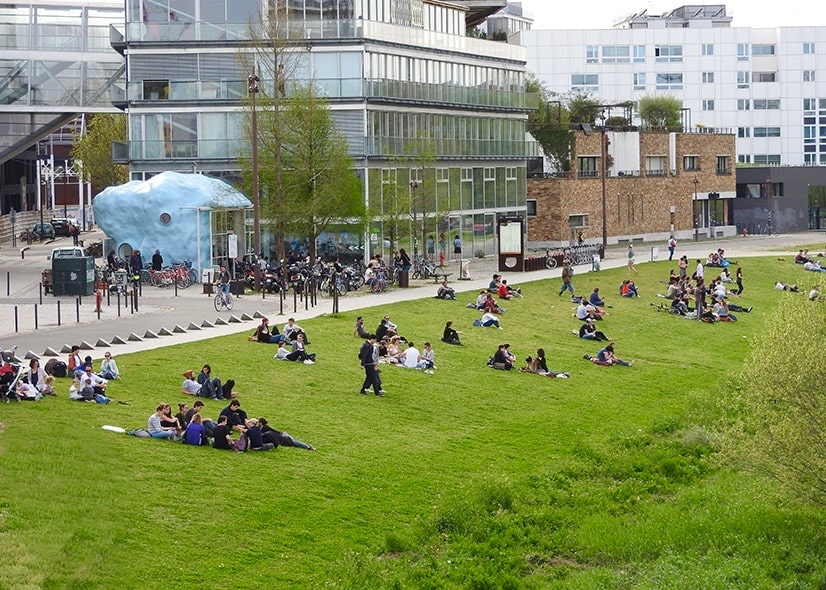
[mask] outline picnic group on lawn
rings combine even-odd
[[[250,418],[241,407],[233,378],[224,380],[213,374],[211,365],[206,363],[198,370],[184,370],[181,394],[199,399],[178,403],[176,414],[168,403],[159,403],[147,420],[146,428],[130,431],[138,436],[180,441],[184,444],[239,451],[266,451],[282,446],[316,450],[313,446],[271,426],[266,417]],[[656,310],[705,323],[736,322],[742,314],[752,313],[753,306],[742,304],[746,277],[741,265],[727,257],[722,248],[691,264],[685,255],[678,258],[677,265],[662,282],[667,287],[655,296],[666,302],[650,303]],[[434,342],[450,346],[464,346],[462,331],[455,328],[455,321],[447,321],[438,340],[435,333],[423,338],[420,347],[385,314],[372,330],[366,328],[364,316],[357,316],[352,335],[362,341],[357,355],[364,377],[357,393],[385,397],[381,367],[390,366],[433,374],[437,368]],[[109,382],[122,380],[121,371],[111,352],[106,352],[97,372],[90,356],[81,357],[79,346],[74,345],[65,363],[52,359],[42,368],[38,359],[32,359],[19,378],[13,393],[19,400],[37,400],[57,395],[55,377],[71,377],[70,399],[81,402],[107,404],[114,401],[109,395]],[[573,263],[565,258],[562,268],[558,297],[567,292],[571,302],[571,318],[578,326],[570,330],[581,341],[600,343],[600,348],[583,351],[582,358],[601,367],[633,367],[634,361],[619,357],[615,340],[608,335],[612,305],[607,302],[604,286],[589,285],[590,294],[576,294]],[[305,329],[290,317],[280,330],[264,316],[248,341],[276,345],[273,359],[312,365],[318,362],[317,355],[307,349],[311,342]],[[521,288],[512,285],[499,274],[494,274],[488,286],[466,305],[470,315],[467,326],[504,330],[505,301],[512,308],[523,295]],[[570,371],[551,369],[545,349],[541,348],[526,357],[518,372],[554,378],[570,378]],[[637,274],[633,244],[627,245],[627,277],[616,286],[615,296],[637,301],[644,293],[631,277]],[[501,343],[487,361],[488,368],[506,371],[517,368],[517,358],[509,343]],[[809,257],[807,250],[800,250],[794,261],[812,271],[823,272],[818,261]],[[458,295],[445,279],[437,288],[436,298],[446,302],[455,301]],[[215,420],[204,415],[205,402],[213,400],[227,403]],[[801,292],[799,286],[778,279],[774,286],[778,291]],[[675,256],[676,242],[672,235],[668,242],[669,261]],[[817,284],[807,294],[811,301],[822,299]],[[461,239],[454,239],[454,254],[461,256]],[[445,250],[444,235],[439,236],[440,252]]]

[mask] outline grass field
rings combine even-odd
[[[351,337],[356,312],[304,322],[319,361],[313,366],[271,360],[276,347],[247,342],[248,333],[117,358],[125,379],[111,384],[111,396],[132,404],[103,406],[69,402],[65,379],[58,399],[0,406],[0,542],[5,558],[0,573],[0,588],[387,588],[826,588],[826,519],[821,508],[787,503],[771,483],[718,461],[717,398],[737,377],[751,342],[781,297],[806,297],[773,290],[775,278],[809,287],[818,279],[787,260],[741,259],[747,289],[741,303],[755,308],[735,323],[705,325],[653,310],[670,269],[667,262],[639,265],[640,300],[614,295],[626,269],[574,276],[577,292],[586,295],[597,285],[613,308],[599,328],[616,340],[618,356],[635,360],[634,367],[601,368],[581,359],[600,347],[573,336],[572,303],[556,295],[560,280],[524,284],[525,299],[508,302],[502,330],[472,328],[476,313],[463,307],[473,294],[462,294],[457,302],[428,299],[362,311],[371,328],[388,312],[409,340],[434,342],[438,369],[434,375],[387,366],[381,370],[387,397],[357,395],[364,375],[356,360],[360,342]],[[109,433],[100,426],[143,427],[158,402],[194,401],[180,393],[181,371],[210,363],[215,375],[236,380],[243,408],[319,448],[317,452],[282,447],[271,453],[231,453]],[[484,364],[500,342],[509,342],[520,360],[543,346],[552,370],[571,372],[569,380],[487,369]],[[438,342],[446,319],[463,331],[463,348]],[[208,401],[205,415],[215,417],[224,404]]]

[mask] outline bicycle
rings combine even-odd
[[[220,312],[222,308],[226,308],[226,310],[231,311],[233,307],[233,301],[232,297],[230,293],[225,293],[219,284],[218,289],[219,289],[215,296],[214,301],[214,306],[216,311]]]

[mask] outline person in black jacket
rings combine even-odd
[[[382,396],[386,393],[383,389],[378,371],[378,359],[379,355],[376,343],[376,334],[370,334],[360,350],[359,355],[360,364],[364,367],[365,373],[365,379],[359,393],[366,395],[372,385],[375,395]]]

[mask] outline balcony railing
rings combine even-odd
[[[537,95],[514,91],[505,91],[494,89],[472,87],[450,84],[433,84],[381,79],[365,81],[365,96],[369,98],[380,98],[439,103],[446,103],[454,105],[469,105],[521,109],[533,109],[537,107],[538,101]]]
[[[491,140],[472,140],[453,138],[446,139],[433,139],[428,142],[433,145],[434,150],[441,155],[453,157],[484,157],[525,158],[526,146],[525,141]],[[370,156],[383,156],[395,158],[409,148],[410,139],[400,138],[370,138],[367,143]]]

